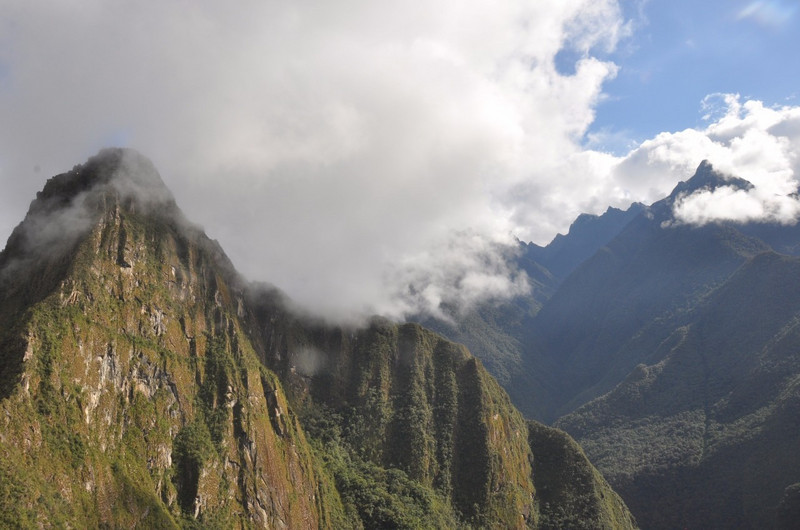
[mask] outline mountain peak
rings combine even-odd
[[[135,202],[143,206],[174,204],[174,198],[151,161],[137,151],[129,148],[105,148],[85,163],[74,167],[71,171],[50,178],[31,206],[32,213],[40,208],[51,208],[55,206],[62,206],[72,202],[80,195],[103,186],[109,186],[119,193],[122,199]]]
[[[687,195],[701,189],[705,189],[712,191],[720,187],[727,186],[745,190],[753,189],[753,185],[747,180],[740,178],[726,175],[714,169],[713,165],[707,160],[703,160],[698,167],[694,175],[686,181],[679,182],[668,197],[673,201],[680,195]]]
[[[69,171],[50,178],[31,204],[25,218],[13,231],[0,257],[0,287],[8,276],[13,276],[19,269],[27,269],[37,263],[42,266],[44,261],[60,260],[104,215],[122,210],[131,213],[152,214],[164,219],[184,221],[171,193],[164,183],[152,162],[133,149],[108,148]]]

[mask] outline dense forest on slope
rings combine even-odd
[[[564,521],[577,528],[634,528],[631,514],[566,433],[524,420],[501,388],[466,349],[416,325],[398,325],[377,319],[364,329],[335,328],[296,314],[278,291],[242,281],[218,245],[184,219],[151,163],[134,152],[108,149],[85,164],[49,180],[0,256],[0,522],[7,526],[143,527],[320,527],[325,528],[560,527]]]
[[[673,528],[678,526],[755,528],[774,527],[784,490],[796,482],[800,472],[796,451],[800,444],[800,431],[796,428],[800,412],[800,289],[800,259],[765,252],[748,261],[739,271],[703,304],[690,324],[676,330],[666,357],[653,366],[641,366],[613,391],[559,420],[559,425],[580,439],[594,459],[622,493],[648,528]]]
[[[538,308],[524,326],[500,324],[482,335],[513,336],[521,359],[507,387],[516,405],[529,416],[554,424],[575,436],[646,528],[765,528],[783,524],[796,505],[795,485],[798,480],[798,382],[800,378],[800,339],[795,330],[800,317],[800,293],[797,289],[800,230],[797,225],[715,223],[697,227],[674,222],[673,204],[687,193],[724,186],[749,189],[749,182],[719,174],[705,161],[690,180],[680,183],[670,195],[635,215],[607,241],[588,244],[571,233],[554,240],[552,249],[537,250],[540,259],[558,248],[586,246],[595,252],[563,278],[558,277],[550,297],[535,302]],[[481,350],[479,340],[462,338],[480,356],[492,356],[492,350]],[[601,218],[582,218],[582,224],[601,222]],[[593,228],[591,234],[613,233]],[[502,315],[506,307],[492,309]],[[525,299],[511,302],[524,306]]]

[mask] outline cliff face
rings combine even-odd
[[[593,528],[633,527],[629,513],[581,453],[566,460],[547,449],[538,468],[534,433],[550,432],[550,437],[574,444],[562,433],[526,423],[497,384],[465,349],[415,325],[395,325],[378,319],[365,329],[334,328],[293,315],[276,291],[249,286],[240,279],[218,245],[185,220],[150,163],[134,152],[110,150],[47,183],[0,257],[0,522],[11,526],[276,527],[452,527],[470,524],[486,527],[546,527],[569,510],[577,497],[593,508],[573,519]],[[563,464],[583,469],[581,481],[565,482],[558,471]],[[570,495],[544,496],[548,490],[568,491]]]
[[[459,522],[483,528],[636,528],[636,523],[622,502],[567,434],[535,422],[526,422],[494,379],[466,349],[414,324],[397,325],[376,319],[367,329],[349,330],[306,325],[281,309],[273,293],[262,292],[253,306],[265,363],[273,367],[286,383],[290,397],[309,432],[324,442],[329,452],[343,446],[375,466],[399,469],[428,488],[454,508]],[[348,485],[340,468],[333,473],[344,499],[349,499]],[[370,520],[375,527],[386,521]]]
[[[266,344],[267,364],[276,367],[290,383],[291,394],[303,416],[312,416],[322,406],[337,420],[343,442],[352,447],[365,459],[379,466],[401,469],[411,478],[449,498],[458,513],[483,526],[524,526],[536,522],[535,492],[531,476],[532,453],[527,441],[527,428],[524,420],[497,384],[466,349],[414,324],[396,325],[377,320],[366,330],[307,330],[298,322],[273,322],[262,327]],[[321,364],[313,374],[304,366],[310,355],[316,357]]]
[[[238,319],[243,293],[226,280],[231,270],[222,253],[198,231],[187,225],[165,193],[156,194],[150,203],[118,186],[115,172],[127,169],[126,152],[112,152],[48,183],[8,247],[17,250],[13,264],[6,251],[6,269],[13,267],[30,282],[3,285],[3,315],[14,314],[13,302],[25,298],[33,303],[17,312],[11,327],[4,327],[3,371],[19,381],[14,385],[4,376],[0,446],[3,456],[4,492],[0,514],[30,524],[94,527],[101,525],[175,526],[184,517],[209,523],[301,527],[325,523],[328,497],[319,494],[322,480],[311,450],[275,376],[260,364]],[[63,248],[44,248],[32,244],[39,226],[54,219],[77,217],[87,220],[75,234],[62,234]]]

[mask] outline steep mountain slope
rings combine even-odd
[[[551,375],[548,386],[531,387],[527,397],[514,394],[515,402],[528,416],[551,421],[611,389],[640,363],[654,364],[666,355],[673,330],[691,320],[693,310],[707,295],[724,282],[750,257],[769,249],[768,245],[729,226],[709,225],[703,227],[665,226],[671,219],[672,204],[680,194],[690,190],[730,183],[705,162],[688,182],[679,184],[671,196],[656,203],[629,223],[620,234],[573,272],[541,310],[527,331],[524,372],[529,373],[547,373]]]
[[[185,223],[153,167],[146,160],[124,151],[105,152],[72,172],[52,178],[34,202],[25,221],[14,232],[2,256],[3,280],[0,303],[5,324],[2,329],[3,394],[0,439],[2,485],[0,512],[8,525],[93,527],[114,526],[175,527],[183,519],[211,526],[324,526],[330,524],[329,515],[342,507],[335,496],[324,494],[326,480],[275,376],[261,366],[236,314],[243,292],[231,279],[231,268],[223,254],[201,233]]]
[[[632,528],[635,524],[626,508],[568,436],[553,429],[525,422],[502,390],[467,350],[415,325],[395,325],[378,319],[365,329],[334,328],[295,314],[277,290],[243,283],[217,244],[186,222],[149,161],[128,150],[106,150],[86,164],[49,180],[0,256],[0,521],[7,526],[280,527],[452,527],[474,524],[484,527],[557,527],[564,521],[585,528]]]
[[[534,318],[561,283],[575,268],[609,242],[634,218],[643,211],[644,206],[637,203],[625,211],[610,207],[602,216],[583,214],[571,225],[567,235],[558,234],[548,246],[542,247],[532,243],[520,242],[518,254],[512,259],[512,266],[527,273],[530,290],[527,294],[509,300],[491,301],[467,310],[460,308],[443,308],[450,320],[419,316],[410,320],[419,322],[455,341],[466,345],[486,366],[510,394],[516,403],[528,402],[530,388],[540,388],[549,384],[551,370],[541,365],[536,370],[526,369],[523,360]]]
[[[567,516],[582,528],[626,528],[636,525],[619,497],[608,487],[574,442],[566,434],[538,424],[525,422],[502,389],[467,350],[415,324],[398,325],[377,319],[367,329],[351,330],[313,326],[283,311],[274,296],[265,292],[254,303],[267,363],[281,374],[306,426],[315,438],[324,440],[327,453],[335,453],[339,447],[350,447],[357,457],[379,466],[403,470],[411,478],[450,499],[457,512],[470,524],[478,527],[533,526],[556,529]],[[560,492],[552,502],[540,500],[536,492],[538,488]],[[550,475],[537,473],[539,459],[550,464],[556,473]],[[586,479],[565,480],[563,474],[569,467]],[[350,497],[350,485],[344,484],[344,498]],[[578,503],[584,510],[576,513],[570,507]],[[552,443],[536,445],[546,436]],[[335,472],[338,485],[346,482]],[[371,520],[378,527],[385,521]]]
[[[598,465],[621,492],[646,528],[776,528],[785,489],[788,493],[800,476],[798,419],[800,415],[800,337],[800,259],[767,252],[750,259],[698,309],[696,317],[687,325],[674,330],[666,357],[655,365],[641,366],[613,391],[561,419],[558,424],[578,438]],[[789,510],[790,497],[782,505]]]

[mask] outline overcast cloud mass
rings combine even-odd
[[[607,83],[619,68],[604,58],[635,31],[615,0],[386,2],[240,1],[234,5],[215,2],[38,2],[3,0],[0,17],[0,235],[5,240],[47,178],[85,160],[103,146],[129,145],[151,158],[187,216],[217,238],[246,277],[275,283],[300,304],[328,316],[353,316],[376,312],[390,316],[426,309],[435,312],[442,300],[461,304],[525,291],[525,277],[507,267],[505,257],[514,250],[514,237],[546,243],[580,214],[660,199],[707,158],[719,169],[751,181],[755,187],[748,193],[722,189],[683,198],[675,213],[680,222],[703,223],[723,219],[796,222],[800,209],[796,196],[800,107],[773,107],[732,94],[710,95],[704,102],[705,126],[656,135],[620,157],[586,148],[586,136]],[[578,59],[569,75],[556,68],[556,54],[565,50]]]

